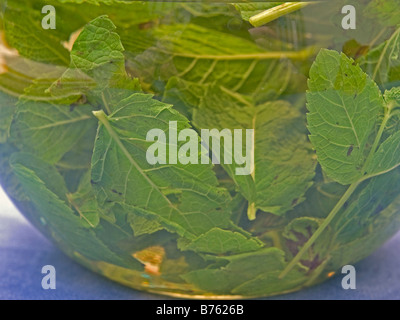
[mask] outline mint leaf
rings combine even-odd
[[[282,101],[270,102],[257,106],[250,100],[223,87],[209,86],[199,99],[200,103],[198,108],[193,111],[193,123],[198,129],[215,128],[221,130],[225,128],[254,129],[254,140],[251,152],[254,154],[254,171],[248,175],[237,175],[236,170],[243,165],[234,164],[230,165],[223,164],[223,166],[234,181],[243,195],[249,202],[249,209],[248,214],[250,219],[254,219],[256,210],[261,210],[279,215],[283,214],[302,201],[304,193],[311,186],[315,168],[315,161],[304,130],[304,122],[300,113],[286,102]],[[243,151],[247,143],[243,140]],[[209,141],[203,142],[210,145]],[[226,150],[221,150],[222,155]],[[297,157],[291,157],[294,153]],[[221,159],[221,163],[227,162]]]
[[[78,189],[74,194],[67,194],[68,201],[73,208],[78,212],[82,222],[83,226],[95,228],[99,224],[100,220],[99,214],[100,208],[98,207],[96,199],[92,188],[91,181],[91,173],[89,170],[81,179]]]
[[[186,118],[180,115],[175,111],[170,106],[153,99],[151,95],[135,93],[116,104],[114,113],[108,116],[101,112],[95,114],[101,120],[92,161],[92,178],[97,198],[101,206],[106,202],[114,202],[124,204],[138,208],[146,215],[159,216],[163,223],[169,223],[171,228],[181,235],[192,239],[196,236],[209,230],[214,227],[228,227],[230,214],[226,209],[230,199],[229,195],[222,189],[216,187],[217,181],[209,165],[188,164],[150,165],[146,158],[146,152],[151,143],[146,141],[147,132],[154,128],[159,128],[168,135],[169,129],[169,121],[177,121],[178,131],[190,127]],[[178,150],[184,143],[178,142]]]
[[[63,38],[65,35],[58,33],[57,29],[50,32],[42,28],[41,22],[43,17],[40,10],[35,10],[25,3],[22,4],[18,1],[8,1],[4,15],[4,28],[8,44],[18,50],[19,54],[35,61],[58,65],[67,65],[69,60],[69,53],[62,45],[62,41],[67,39],[68,36]],[[29,14],[23,14],[28,10]]]
[[[94,124],[94,119],[91,113],[91,107],[86,105],[82,105],[72,109],[69,105],[61,105],[49,102],[41,102],[26,100],[23,97],[17,104],[15,119],[11,127],[11,137],[14,143],[22,150],[33,153],[41,157],[45,160],[53,164],[57,162],[72,148],[82,135],[84,135]]]
[[[38,178],[46,184],[47,188],[51,190],[60,200],[64,201],[68,200],[66,196],[68,192],[64,180],[54,166],[50,164],[45,162],[38,157],[32,154],[25,152],[16,152],[11,155],[10,159],[11,167],[13,163],[17,163],[35,172]]]
[[[301,203],[285,215],[288,218],[310,217],[319,218],[325,218],[338,201],[346,191],[346,187],[324,176],[320,166],[317,166],[313,184],[305,195],[306,200]]]
[[[368,4],[364,11],[366,15],[372,18],[376,19],[382,24],[386,26],[395,26],[400,24],[400,19],[399,15],[400,11],[400,5],[398,1],[394,0],[384,0],[386,1],[378,0],[371,0]]]
[[[163,229],[162,225],[158,222],[156,218],[152,219],[150,219],[134,213],[134,211],[131,211],[128,215],[128,216],[127,220],[131,227],[136,237],[146,234],[151,234]]]
[[[21,186],[12,169],[9,162],[9,158],[11,154],[18,152],[18,150],[14,146],[9,143],[0,144],[0,184],[7,193],[10,198],[22,203],[30,200],[23,191]]]
[[[54,193],[48,187],[45,183],[32,169],[27,167],[19,162],[27,158],[21,155],[16,158],[11,158],[11,165],[15,174],[27,195],[29,196],[35,208],[44,220],[49,229],[63,246],[67,244],[68,248],[78,252],[87,258],[97,261],[103,261],[115,264],[124,267],[137,269],[141,268],[141,264],[128,256],[124,261],[118,256],[117,256],[98,239],[93,231],[85,228],[81,226],[80,218],[76,216],[71,208]],[[43,168],[37,168],[43,171],[48,164],[42,162]],[[55,189],[59,191],[59,186]],[[37,166],[40,160],[37,160]]]
[[[189,128],[186,119],[172,110],[171,106],[160,103],[148,95],[133,93],[139,89],[137,81],[128,79],[124,67],[123,47],[111,21],[104,16],[96,19],[87,25],[75,42],[72,52],[73,57],[70,70],[78,70],[96,81],[97,88],[88,92],[92,100],[99,101],[110,117],[101,112],[95,113],[101,121],[92,162],[92,182],[97,193],[96,197],[102,207],[106,202],[119,204],[128,214],[128,220],[136,235],[155,232],[162,226],[168,230],[190,238],[199,233],[194,228],[205,231],[214,226],[228,226],[229,212],[225,207],[230,200],[228,195],[221,189],[216,188],[217,182],[210,166],[184,165],[161,166],[155,169],[146,161],[146,149],[151,144],[145,141],[147,132],[154,128],[160,128],[168,133],[168,124],[166,120],[179,122],[178,129]],[[143,181],[140,191],[127,187],[134,181]],[[82,58],[79,53],[92,46],[92,54]],[[200,224],[202,214],[211,215]],[[159,205],[165,206],[160,215]],[[175,205],[172,201],[180,201],[180,205]],[[81,63],[80,68],[76,69],[77,63]],[[110,147],[115,153],[109,152]],[[124,186],[119,183],[125,181]]]
[[[307,280],[307,278],[304,273],[304,271],[299,268],[291,271],[284,279],[279,279],[279,271],[275,271],[257,276],[256,278],[244,283],[240,285],[232,291],[233,294],[237,294],[245,296],[265,296],[277,294],[281,292],[286,292],[293,291],[302,287],[303,287]]]
[[[0,74],[0,87],[2,91],[12,96],[19,97],[24,95],[26,99],[37,100],[49,100],[52,98],[44,92],[55,81],[60,77],[65,70],[65,67],[60,66],[56,66],[34,61],[18,56],[13,55],[11,56],[5,56],[4,59],[7,66],[7,72]]]
[[[295,256],[315,232],[321,225],[324,219],[320,219],[311,217],[300,217],[302,218],[297,218],[289,222],[284,228],[282,235],[284,239],[284,246],[290,255]],[[308,268],[309,272],[312,272],[329,259],[329,251],[331,247],[331,242],[334,237],[334,232],[331,230],[322,234],[317,243],[316,241],[302,257],[301,264]]]
[[[390,171],[400,165],[400,132],[396,132],[384,141],[374,155],[366,168],[367,175],[377,175],[385,173]]]
[[[323,222],[303,246],[299,252],[279,276],[283,277],[291,270],[337,216],[341,218],[343,208],[362,182],[371,178],[391,171],[400,165],[398,145],[400,137],[397,132],[391,135],[386,134],[388,124],[394,114],[394,110],[397,106],[397,95],[395,90],[386,94],[387,102],[383,97],[377,86],[354,62],[343,54],[323,49],[318,56],[310,72],[310,79],[309,83],[310,91],[307,95],[309,112],[308,117],[309,129],[311,133],[310,139],[317,152],[318,159],[325,173],[339,183],[350,185]]]
[[[376,85],[359,67],[354,65],[352,60],[334,51],[322,50],[318,56],[310,71],[309,90],[307,96],[309,112],[307,116],[310,139],[317,153],[319,163],[329,177],[343,184],[349,184],[363,177],[362,167],[365,162],[368,149],[369,138],[379,123],[379,115],[383,113],[384,103],[382,95]]]
[[[379,84],[385,87],[390,86],[391,83],[399,81],[400,69],[400,28],[396,28],[398,29],[393,33],[389,39],[371,50],[367,55],[361,58],[359,62],[361,66],[371,77],[374,80]]]
[[[106,16],[101,16],[87,24],[80,34],[73,47],[71,54],[71,67],[82,71],[99,82],[107,83],[108,78],[114,74],[125,75],[123,48],[118,35],[115,31],[116,27]]]
[[[197,287],[208,292],[216,294],[225,294],[229,293],[238,294],[249,294],[247,285],[254,287],[253,281],[259,277],[277,277],[279,271],[284,267],[284,253],[280,250],[276,248],[269,248],[250,253],[239,254],[235,256],[229,257],[227,265],[217,269],[212,268],[192,271],[182,276],[188,282],[193,284]],[[304,277],[301,282],[305,282],[305,277],[297,269],[292,272],[296,272],[296,278]],[[298,284],[291,276],[288,282]],[[268,291],[268,288],[257,289]],[[286,278],[281,282],[286,284]],[[275,286],[273,289],[278,290]]]
[[[123,53],[124,49],[121,43],[118,35],[115,31],[116,27],[106,16],[101,16],[87,24],[74,43],[71,53],[71,58],[70,67],[63,75],[49,90],[53,96],[61,96],[73,94],[77,97],[91,90],[103,90],[110,85],[110,81],[114,77],[118,78],[125,75],[125,61]]]
[[[214,228],[200,236],[188,244],[180,246],[180,250],[191,250],[199,252],[218,255],[223,254],[236,254],[254,251],[261,249],[263,246],[261,242],[255,238],[247,238],[241,233],[228,230],[224,230],[219,228]]]
[[[262,49],[249,40],[233,35],[192,24],[182,25],[164,25],[149,31],[142,31],[134,35],[134,49],[127,45],[127,51],[137,53],[133,55],[128,53],[127,67],[143,81],[145,87],[149,87],[158,93],[170,78],[174,76],[201,85],[205,85],[218,81],[219,85],[223,86],[232,91],[251,96],[260,101],[265,101],[278,96],[289,88],[295,88],[291,85],[297,78],[302,76],[294,71],[294,67],[288,59],[301,59],[312,54],[311,50],[280,52],[273,52]],[[173,36],[177,32],[181,33],[179,37]]]
[[[339,244],[331,253],[331,259],[329,264],[341,266],[345,263],[354,263],[366,257],[376,250],[390,237],[397,233],[400,226],[400,216],[397,208],[400,203],[400,199],[395,191],[398,187],[399,173],[396,169],[392,175],[392,173],[374,178],[370,181],[374,181],[372,188],[368,188],[362,195],[362,201],[347,212],[342,219],[337,221],[335,228],[339,231],[337,237]],[[392,190],[389,194],[385,195],[385,190]],[[389,186],[389,189],[381,189]]]
[[[112,21],[105,16],[100,16],[87,24],[78,37],[75,42],[71,52],[71,59],[70,68],[64,73],[62,77],[49,88],[49,92],[56,97],[65,97],[71,96],[72,101],[86,95],[92,104],[100,104],[108,112],[110,112],[114,102],[122,98],[118,95],[127,91],[141,91],[139,82],[135,79],[130,79],[125,70],[124,48],[122,44],[119,36],[116,32],[116,28]]]
[[[335,234],[336,242],[342,245],[347,244],[360,238],[371,237],[380,232],[375,230],[382,227],[397,215],[391,208],[393,202],[395,202],[398,195],[396,191],[399,187],[400,182],[399,178],[400,172],[396,169],[387,174],[383,174],[364,182],[360,191],[352,196],[348,201],[348,205],[343,211],[338,218],[333,221],[331,227]],[[390,214],[384,214],[389,210]]]
[[[9,132],[11,124],[15,110],[15,106],[16,100],[15,98],[2,92],[0,92],[0,144],[5,143],[8,139],[10,134]]]

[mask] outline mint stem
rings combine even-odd
[[[363,167],[363,173],[367,167],[372,159],[379,145],[379,143],[382,137],[384,129],[386,128],[387,123],[389,120],[391,116],[391,112],[394,106],[394,104],[388,104],[386,108],[385,107],[384,117],[374,142],[371,148],[371,150],[369,154]]]
[[[360,180],[350,185],[349,187],[335,206],[321,225],[312,236],[306,243],[298,253],[286,267],[279,276],[280,280],[281,279],[286,276],[289,271],[297,264],[305,253],[313,244],[316,240],[331,222],[335,218],[337,214],[345,203],[350,197],[359,185],[363,180]]]
[[[280,5],[274,7],[268,10],[266,10],[258,14],[251,17],[249,21],[254,27],[258,27],[268,23],[277,19],[285,15],[296,11],[310,4],[309,2],[287,2]]]
[[[248,218],[251,222],[252,221],[256,219],[256,212],[257,210],[255,206],[255,205],[254,201],[253,203],[249,204],[247,212]]]
[[[384,117],[367,158],[362,169],[363,176],[357,181],[351,184],[347,190],[335,206],[321,225],[292,260],[286,267],[283,271],[279,276],[280,280],[281,279],[286,276],[289,271],[297,264],[305,253],[313,244],[335,217],[342,207],[347,200],[348,200],[360,183],[374,176],[379,175],[386,172],[382,172],[374,175],[368,175],[364,173],[366,169],[373,157],[378,147],[382,137],[385,128],[391,116],[391,113],[395,105],[393,103],[387,105],[384,112]],[[393,170],[395,168],[391,168],[389,171]]]

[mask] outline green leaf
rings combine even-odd
[[[160,26],[149,31],[138,31],[133,37],[134,47],[126,43],[128,53],[127,68],[140,77],[145,87],[148,86],[157,92],[161,91],[169,79],[174,76],[201,85],[209,84],[217,81],[219,85],[223,86],[232,91],[251,96],[260,101],[265,101],[280,95],[287,89],[301,90],[292,84],[302,75],[296,72],[289,59],[302,59],[312,54],[311,50],[278,52],[264,50],[251,41],[240,37],[193,24],[181,25],[176,24]],[[136,53],[134,56],[128,52]],[[180,33],[179,37],[174,35]]]
[[[115,264],[123,267],[141,269],[141,264],[128,256],[123,260],[121,257],[117,256],[97,238],[94,232],[81,226],[80,218],[76,216],[71,208],[54,193],[49,189],[47,185],[32,169],[27,167],[19,162],[24,159],[22,154],[15,158],[11,159],[11,165],[14,172],[26,193],[29,197],[38,213],[43,219],[49,229],[60,244],[80,253],[89,259],[97,261],[103,261]],[[43,172],[48,164],[42,163],[43,167],[39,169]]]
[[[0,88],[3,92],[16,97],[25,96],[25,98],[33,100],[49,100],[52,98],[44,92],[54,82],[59,78],[66,69],[65,67],[52,65],[27,59],[20,56],[12,56],[4,56],[5,63],[7,67],[7,72],[0,74]]]
[[[336,181],[345,185],[351,184],[318,228],[307,241],[281,274],[281,279],[295,266],[331,223],[334,219],[343,217],[342,208],[346,206],[348,201],[364,181],[391,171],[400,165],[398,147],[400,136],[396,132],[388,137],[387,126],[396,111],[397,103],[397,97],[396,90],[385,93],[386,102],[376,84],[350,59],[345,56],[334,51],[322,50],[311,68],[309,85],[310,91],[307,96],[309,113],[308,117],[309,129],[311,133],[310,139],[317,152],[318,159],[326,174]]]
[[[295,256],[312,235],[320,226],[322,223],[323,219],[321,219],[310,217],[301,217],[293,220],[285,226],[282,235],[284,239],[284,245],[292,256]],[[324,263],[325,260],[329,258],[329,252],[334,234],[331,229],[329,232],[325,232],[313,246],[309,248],[308,252],[302,257],[301,264],[309,269],[309,273],[314,270]]]
[[[64,34],[60,34],[57,30],[44,30],[41,24],[43,17],[40,10],[35,10],[25,3],[21,4],[20,1],[8,1],[4,15],[4,28],[7,41],[10,46],[18,50],[19,54],[25,57],[37,61],[57,65],[67,65],[69,60],[69,53],[63,46],[61,42],[68,40],[68,35],[63,39]],[[29,14],[25,14],[28,9]]]
[[[24,192],[9,163],[9,158],[11,154],[18,152],[18,150],[14,146],[9,143],[0,144],[0,183],[1,187],[5,190],[9,197],[21,203],[29,200],[29,199]]]
[[[222,130],[226,128],[245,129],[254,129],[253,145],[250,152],[254,157],[254,169],[251,175],[238,175],[235,170],[244,166],[235,164],[223,166],[234,181],[243,195],[249,202],[249,218],[254,219],[255,211],[258,209],[280,215],[285,213],[303,200],[303,195],[311,185],[316,163],[304,130],[304,121],[300,113],[286,102],[282,101],[268,102],[262,105],[255,106],[252,101],[223,87],[211,86],[201,95],[199,107],[193,111],[193,123],[198,129],[215,128]],[[232,150],[228,150],[228,154],[233,154]],[[221,163],[228,162],[221,159]],[[203,142],[210,145],[209,141]],[[220,150],[222,154],[226,150]],[[246,141],[244,137],[243,146]],[[246,150],[244,146],[242,150]]]
[[[11,127],[11,137],[13,141],[20,149],[34,154],[53,164],[59,161],[67,152],[73,148],[76,143],[89,129],[95,125],[94,118],[91,113],[92,108],[87,105],[81,105],[74,108],[68,105],[60,105],[55,103],[26,100],[22,98],[17,104],[15,119]]]
[[[118,35],[115,31],[117,27],[105,16],[101,16],[87,24],[80,34],[73,47],[71,54],[71,68],[79,69],[98,81],[99,82],[106,82],[109,78],[115,74],[121,75],[125,75],[123,48]]]
[[[13,117],[15,111],[15,107],[16,99],[13,97],[9,95],[2,92],[0,92],[0,144],[5,143],[8,139],[10,135],[10,128]]]
[[[233,4],[235,8],[239,11],[243,19],[247,21],[253,16],[258,14],[266,10],[270,9],[279,5],[283,3],[283,2],[250,2],[246,3],[235,3]]]
[[[99,223],[100,219],[99,214],[100,209],[99,209],[91,183],[91,172],[89,171],[82,177],[77,191],[73,194],[68,194],[67,197],[69,202],[72,206],[79,214],[83,226],[95,228]]]
[[[167,3],[135,1],[89,1],[29,0],[8,0],[5,9],[5,25],[6,37],[10,45],[16,48],[22,56],[38,61],[55,64],[68,65],[69,61],[69,52],[64,46],[69,40],[72,33],[77,31],[85,25],[90,20],[105,14],[109,15],[116,23],[120,28],[127,28],[151,21],[165,14],[178,5],[173,3]],[[42,14],[42,8],[46,5],[53,5],[56,9],[56,29],[47,30],[43,29],[41,23],[46,14]]]
[[[371,0],[368,4],[364,11],[365,15],[378,20],[382,24],[385,26],[395,26],[400,24],[400,3],[395,0]]]
[[[329,177],[343,184],[349,184],[362,178],[364,173],[362,168],[366,160],[368,149],[369,138],[379,123],[379,115],[383,114],[384,104],[383,97],[375,83],[350,59],[345,56],[334,51],[322,50],[318,56],[310,71],[309,90],[307,96],[309,112],[307,116],[310,139],[317,153],[319,163]]]
[[[9,156],[9,160],[11,164],[16,163],[25,167],[35,172],[38,178],[46,184],[47,188],[57,196],[60,200],[64,201],[68,200],[66,196],[68,192],[64,180],[53,165],[45,162],[41,159],[30,153],[23,151],[25,152],[16,152]]]
[[[354,263],[366,257],[376,250],[389,238],[398,232],[400,225],[400,215],[398,209],[400,202],[400,198],[396,191],[399,187],[399,171],[395,170],[388,174],[373,178],[366,188],[360,193],[360,201],[355,199],[354,205],[348,208],[342,218],[337,220],[334,227],[337,233],[337,241],[338,245],[331,251],[330,265],[334,268],[342,266],[346,263]]]
[[[141,91],[139,82],[135,79],[131,79],[127,74],[125,70],[125,64],[124,49],[119,36],[116,32],[116,28],[112,21],[105,16],[100,16],[86,25],[74,43],[71,53],[71,59],[70,68],[63,74],[61,78],[50,87],[48,91],[55,97],[70,97],[75,100],[80,97],[88,95],[88,98],[93,105],[101,104],[107,112],[111,112],[114,103],[121,99],[120,95],[128,91],[128,94],[134,91]]]
[[[384,141],[376,152],[367,166],[366,171],[368,175],[377,175],[382,174],[388,172],[392,170],[400,165],[400,132],[396,132]]]
[[[392,108],[395,108],[400,106],[400,87],[395,87],[390,90],[386,90],[384,94],[385,101],[389,104],[393,104]]]
[[[301,238],[310,236],[320,224],[320,219],[313,218],[307,217],[301,217],[303,218],[299,218],[295,219],[288,224],[285,228],[283,235],[286,239],[291,240],[297,242],[301,240]]]
[[[71,58],[70,67],[63,75],[49,90],[52,95],[60,97],[61,96],[73,94],[78,97],[90,90],[103,90],[110,85],[110,82],[113,77],[119,78],[126,75],[125,70],[125,61],[123,53],[124,49],[121,43],[114,24],[105,16],[100,16],[86,25],[74,43],[71,53]]]
[[[292,270],[284,279],[279,279],[279,271],[269,272],[271,273],[266,273],[256,277],[256,278],[242,284],[233,290],[232,291],[233,294],[237,294],[245,296],[267,296],[281,293],[282,292],[287,292],[294,291],[303,287],[306,282],[308,278],[300,268]]]
[[[343,209],[343,213],[332,224],[332,229],[336,235],[335,242],[343,245],[359,238],[363,238],[367,236],[372,236],[375,232],[378,234],[380,233],[374,229],[381,227],[378,224],[389,222],[390,216],[385,217],[382,213],[390,208],[392,203],[396,200],[398,194],[396,191],[400,188],[399,170],[397,169],[389,173],[378,176],[371,179],[364,183],[363,188],[357,193],[349,199],[347,207]],[[399,214],[392,210],[391,216],[395,216]]]
[[[229,257],[229,262],[226,266],[216,269],[212,268],[192,271],[182,276],[188,282],[193,284],[197,287],[208,292],[216,294],[223,294],[232,293],[240,295],[245,292],[248,294],[247,289],[242,290],[239,288],[248,282],[253,280],[260,276],[277,276],[277,272],[283,268],[284,264],[284,253],[280,250],[276,248],[269,248],[250,253],[245,253]],[[290,283],[294,280],[290,278]]]
[[[152,234],[163,229],[162,225],[158,222],[156,218],[152,219],[150,219],[140,215],[134,213],[135,211],[133,210],[129,212],[127,220],[131,227],[133,231],[135,236],[138,236],[146,234]]]
[[[146,157],[147,149],[152,143],[146,141],[147,132],[152,129],[158,128],[169,135],[169,121],[176,121],[178,132],[185,128],[190,128],[187,119],[177,113],[170,106],[153,99],[151,95],[134,93],[115,105],[115,112],[108,116],[101,112],[95,113],[100,122],[92,163],[92,180],[100,206],[107,202],[113,202],[132,206],[141,211],[144,216],[158,217],[161,224],[169,226],[169,231],[173,230],[182,236],[192,239],[214,227],[228,227],[230,214],[227,208],[230,198],[225,190],[217,187],[217,181],[210,165],[183,164],[160,164],[150,165]],[[184,142],[178,142],[178,151]]]
[[[361,67],[380,85],[386,87],[392,85],[391,83],[398,82],[400,78],[400,28],[396,28],[398,29],[393,33],[389,39],[371,50],[367,55],[361,58],[359,62]]]
[[[219,255],[224,254],[236,254],[254,251],[261,249],[263,245],[260,241],[255,238],[247,238],[241,233],[228,230],[224,230],[219,228],[214,228],[200,236],[188,244],[180,247],[181,250],[190,250],[203,253]]]
[[[324,218],[328,215],[330,211],[341,197],[346,190],[346,187],[336,182],[332,182],[316,181],[310,189],[306,192],[305,197],[307,200],[296,206],[293,210],[288,212],[286,216],[289,218],[309,216],[307,217]]]

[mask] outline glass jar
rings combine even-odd
[[[70,257],[94,271],[133,288],[180,297],[205,298],[240,298],[266,296],[289,292],[313,285],[333,276],[342,266],[355,263],[368,255],[398,231],[400,225],[399,116],[400,88],[400,4],[394,0],[227,3],[222,1],[176,2],[146,1],[51,1],[2,1],[0,99],[0,183],[26,218]]]

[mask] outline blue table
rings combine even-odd
[[[166,299],[160,296],[141,292],[127,288],[108,280],[85,269],[65,256],[28,223],[12,205],[0,188],[0,299],[133,299],[137,300],[156,299]],[[341,286],[341,276],[336,277],[320,285],[295,293],[269,298],[278,300],[287,299],[400,299],[400,233],[372,255],[356,265],[357,275],[357,290],[344,290]],[[56,268],[57,276],[57,290],[43,290],[41,286],[42,277],[41,270],[44,265],[52,265]]]

